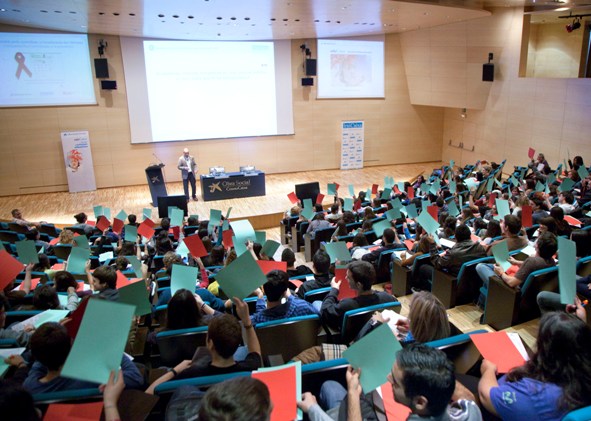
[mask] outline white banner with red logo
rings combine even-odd
[[[96,190],[96,186],[92,156],[88,131],[78,131],[74,132],[62,132],[61,137],[69,189],[70,192],[92,191]]]

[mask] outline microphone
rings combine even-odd
[[[151,154],[156,158],[159,163],[158,165],[159,167],[163,167],[165,166],[161,160],[159,159],[155,153]]]

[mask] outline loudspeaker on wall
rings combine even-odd
[[[101,89],[106,90],[116,90],[117,88],[117,82],[114,80],[101,80]]]
[[[317,60],[315,59],[306,59],[305,63],[305,67],[306,75],[309,76],[316,76],[317,72]]]
[[[314,84],[314,79],[310,77],[308,78],[302,78],[301,80],[302,86],[313,86]]]
[[[484,63],[483,66],[482,81],[494,82],[494,64],[490,63]]]
[[[105,78],[109,78],[109,76],[108,63],[106,58],[95,58],[94,61],[95,70],[95,74],[96,78],[102,79]]]

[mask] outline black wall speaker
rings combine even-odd
[[[305,67],[306,75],[309,76],[316,76],[317,72],[317,60],[315,59],[306,59],[305,63]]]
[[[306,78],[302,78],[301,80],[302,86],[313,86],[314,84],[314,79],[310,77]]]
[[[95,58],[94,61],[95,70],[95,74],[96,78],[102,79],[103,78],[109,78],[109,76],[108,63],[106,58]]]
[[[483,63],[482,81],[494,82],[494,64],[490,63],[485,63],[484,65]]]
[[[116,90],[117,88],[117,82],[114,80],[101,80],[101,89],[106,90]]]

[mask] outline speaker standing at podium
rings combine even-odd
[[[185,148],[183,151],[183,155],[179,158],[178,165],[178,169],[182,171],[182,176],[184,191],[187,201],[190,201],[189,195],[189,191],[188,187],[190,181],[191,184],[192,192],[192,196],[193,200],[198,200],[196,194],[196,181],[195,172],[197,169],[197,165],[195,161],[194,157],[189,154],[189,149]]]

